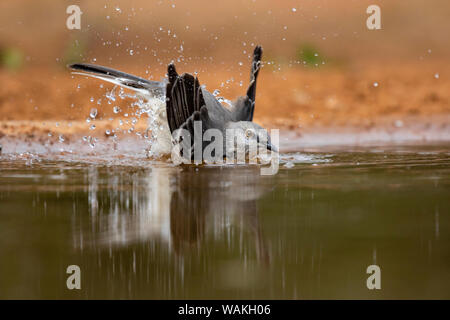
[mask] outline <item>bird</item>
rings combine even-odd
[[[248,155],[252,144],[265,151],[278,152],[276,146],[272,145],[268,131],[253,121],[255,105],[257,77],[261,68],[262,47],[257,45],[254,50],[250,73],[250,81],[245,95],[237,98],[229,108],[222,105],[213,94],[200,85],[198,78],[188,73],[178,74],[173,62],[168,65],[166,78],[162,81],[152,81],[103,66],[83,63],[74,63],[69,66],[75,73],[100,79],[132,90],[146,99],[155,102],[155,110],[160,126],[155,126],[161,131],[156,134],[157,139],[156,144],[158,148],[156,153],[163,154],[172,152],[175,144],[181,145],[185,141],[184,149],[179,153],[185,158],[194,159],[198,142],[195,138],[188,141],[179,132],[187,133],[193,138],[196,132],[195,123],[201,124],[202,135],[209,129],[214,129],[222,134],[221,149],[223,150],[222,157],[235,156],[239,150]],[[208,144],[206,140],[201,141],[200,151],[204,151]],[[164,96],[165,100],[157,99]],[[221,156],[218,151],[217,156]]]

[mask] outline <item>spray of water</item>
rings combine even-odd
[[[127,131],[130,133],[134,132],[134,126],[142,116],[147,117],[147,128],[142,137],[147,141],[148,145],[147,152],[148,157],[153,158],[158,158],[170,154],[171,150],[171,137],[168,125],[165,107],[165,103],[166,98],[164,94],[156,96],[146,96],[144,97],[136,93],[130,94],[121,87],[116,95],[116,87],[105,95],[106,97],[111,103],[116,101],[117,97],[121,99],[131,99],[132,101],[130,106],[135,108],[134,116],[131,121],[131,128]],[[116,106],[113,106],[113,113],[118,113],[120,109]],[[114,134],[113,138],[117,140],[117,135]],[[136,133],[137,135],[141,135],[140,133]]]

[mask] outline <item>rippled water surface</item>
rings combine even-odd
[[[258,166],[219,167],[176,167],[163,162],[113,163],[94,161],[52,161],[30,155],[0,157],[0,298],[322,298],[450,298],[450,144],[421,147],[379,147],[342,150],[312,150],[284,155],[278,175],[262,177]],[[77,264],[81,269],[81,291],[66,289],[66,267]],[[366,268],[374,263],[381,267],[382,290],[368,290]]]

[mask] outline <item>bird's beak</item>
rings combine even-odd
[[[267,150],[275,152],[278,152],[278,149],[273,145],[269,142],[267,144]]]

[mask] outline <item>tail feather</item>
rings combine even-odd
[[[69,68],[82,72],[74,72],[72,73],[91,77],[99,79],[124,87],[135,91],[145,96],[156,96],[165,94],[165,82],[151,81],[129,74],[106,67],[89,64],[76,64],[69,65]]]

